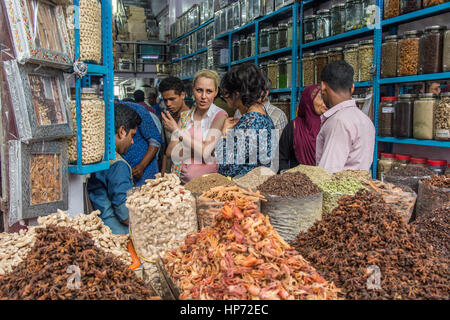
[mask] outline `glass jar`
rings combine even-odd
[[[383,181],[384,177],[384,173],[385,174],[391,170],[394,164],[395,159],[395,155],[394,154],[384,153],[380,153],[380,158],[378,162],[378,167],[377,178]]]
[[[358,82],[359,80],[359,58],[358,49],[359,45],[357,44],[349,44],[344,47],[344,61],[348,63],[353,68],[354,72],[354,82]]]
[[[274,0],[274,4],[275,10],[277,10],[281,8],[281,6],[282,8],[284,4],[284,0]]]
[[[278,28],[278,47],[279,49],[288,47],[288,25],[286,24],[280,24]]]
[[[418,95],[412,94],[403,94],[398,96],[398,100],[394,105],[394,121],[393,132],[395,137],[408,138],[412,138],[413,130],[414,101]]]
[[[394,109],[394,104],[396,100],[397,102],[397,97],[383,97],[379,106],[379,125],[378,132],[379,136],[393,136]]]
[[[361,26],[362,14],[362,4],[361,0],[347,0],[346,3],[346,31],[350,31],[352,30],[359,29]]]
[[[421,74],[438,73],[442,71],[442,58],[443,42],[444,32],[446,28],[445,26],[430,26],[425,28],[425,33],[421,36],[419,44],[419,73]]]
[[[316,39],[316,29],[315,27],[316,15],[312,15],[304,18],[304,36],[303,34],[304,41],[305,43],[309,42],[317,40]]]
[[[328,63],[328,57],[327,55],[328,51],[326,50],[322,50],[324,51],[318,51],[315,55],[315,75],[316,83],[321,83],[321,73],[322,71]]]
[[[266,62],[262,62],[260,65],[261,70],[266,77],[268,78],[268,63]]]
[[[292,88],[292,59],[288,58],[286,62],[287,66],[287,88]]]
[[[339,3],[341,4],[336,4],[332,6],[331,11],[331,35],[337,35],[345,32],[345,4],[343,3]]]
[[[450,30],[446,30],[444,34],[443,54],[442,63],[442,68],[443,72],[445,72],[450,71]]]
[[[232,57],[233,61],[235,61],[239,60],[240,48],[240,44],[239,40],[237,40],[233,42],[233,53]]]
[[[376,1],[374,0],[363,0],[362,11],[362,20],[361,27],[373,25],[375,24],[376,10]]]
[[[384,0],[384,19],[387,19],[399,16],[400,14],[400,0]]]
[[[411,157],[407,155],[396,154],[395,156],[395,160],[392,168],[395,169],[401,168],[402,167],[406,167],[409,163]]]
[[[274,1],[272,0],[264,0],[264,14],[267,15],[273,12],[274,12]]]
[[[274,51],[278,49],[278,28],[276,27],[274,27],[269,29],[269,51]]]
[[[303,53],[302,64],[302,83],[303,87],[306,87],[316,83],[315,80],[315,58],[314,60],[315,54],[313,53],[305,53],[304,55]]]
[[[373,65],[373,40],[365,40],[359,42],[358,54],[359,58],[359,81],[363,82],[366,81],[370,81],[372,78],[371,70]]]
[[[417,30],[412,30],[404,33],[403,39],[399,40],[399,46],[398,69],[398,76],[418,75],[418,71],[419,57],[419,47],[420,37],[421,33]]]
[[[252,41],[251,36],[248,36],[246,39],[246,50],[247,48],[246,56],[249,57],[253,56],[252,51]]]
[[[418,167],[427,168],[427,158],[411,158],[409,163],[408,166],[409,167]]]
[[[321,10],[317,11],[316,28],[316,40],[318,40],[329,37],[330,35],[330,20],[331,16],[330,14],[330,10],[326,9]]]
[[[247,56],[247,40],[244,38],[239,41],[239,59],[245,59]]]
[[[288,22],[287,37],[287,46],[290,47],[292,46],[293,42],[293,22],[291,21]]]
[[[400,10],[401,14],[404,14],[422,9],[422,1],[420,0],[401,0],[400,5]]]
[[[443,175],[445,172],[447,168],[447,161],[445,160],[428,160],[428,168],[434,172],[438,175]]]
[[[446,175],[450,174],[450,163],[449,163],[447,168],[445,172]]]
[[[241,22],[241,26],[242,26],[246,24],[250,21],[248,15],[248,0],[240,0],[240,10]],[[215,0],[214,1],[215,3]]]
[[[269,29],[267,28],[261,30],[259,41],[260,45],[260,48],[259,53],[262,53],[269,52]]]
[[[277,60],[278,70],[278,88],[281,89],[287,88],[287,80],[288,76],[287,69],[287,58],[281,58]]]
[[[270,80],[271,84],[271,89],[277,89],[278,81],[278,69],[277,62],[275,61],[270,61],[268,64],[268,79]]]
[[[439,140],[450,140],[450,92],[446,92],[440,94],[440,99],[437,103],[435,110],[434,139]]]
[[[334,62],[335,61],[342,60],[344,59],[343,52],[343,48],[341,47],[337,47],[335,48],[330,48],[328,51],[328,63]]]
[[[419,99],[414,102],[413,128],[413,137],[417,139],[422,139],[429,140],[433,139],[434,131],[434,116],[437,96],[432,93],[428,93],[424,94],[420,94]]]
[[[251,55],[249,56],[255,56],[256,54],[256,39],[255,34],[252,34],[251,37]]]
[[[436,5],[442,4],[449,1],[450,0],[423,0],[423,8],[425,8]]]
[[[398,65],[397,67],[398,49],[398,42],[399,36],[395,35],[385,37],[385,41],[382,45],[381,54],[381,77],[397,77],[397,71]]]

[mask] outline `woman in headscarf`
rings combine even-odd
[[[279,144],[279,169],[280,171],[295,167],[300,164],[316,166],[316,138],[320,130],[321,124],[320,116],[328,110],[322,99],[319,85],[310,85],[302,93],[299,105],[297,111],[297,117],[286,126],[282,133]]]

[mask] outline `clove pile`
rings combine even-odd
[[[258,187],[258,190],[265,194],[281,196],[282,197],[301,197],[319,193],[321,192],[320,188],[312,182],[310,178],[306,175],[300,172],[287,172],[280,175],[274,175],[269,178],[263,183]]]
[[[39,300],[49,299],[54,300],[129,300],[156,299],[152,291],[118,258],[111,254],[104,251],[96,246],[90,234],[86,232],[81,232],[69,227],[59,227],[50,225],[45,228],[36,228],[36,241],[28,255],[22,263],[14,268],[12,272],[0,278],[0,299]]]
[[[339,206],[331,213],[324,214],[322,221],[318,221],[305,233],[300,233],[294,244],[296,248],[318,271],[325,278],[331,281],[344,290],[347,299],[450,299],[449,269],[447,261],[438,257],[436,253],[427,246],[414,231],[414,227],[405,224],[400,215],[391,210],[390,206],[385,203],[380,195],[362,190],[351,196],[343,196],[339,201]]]

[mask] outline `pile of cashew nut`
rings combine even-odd
[[[177,175],[173,174],[167,174],[163,177],[158,173],[155,179],[150,180],[146,180],[146,184],[134,190],[128,195],[126,204],[129,210],[131,230],[130,234],[134,247],[142,262],[146,261],[151,263],[156,262],[159,256],[163,256],[166,250],[173,250],[178,248],[188,234],[197,231],[197,219],[195,207],[195,199],[189,191],[180,185],[180,181]],[[159,275],[156,267],[152,268],[146,268],[149,272],[149,277],[153,285],[157,287]],[[151,276],[151,271],[156,272]]]

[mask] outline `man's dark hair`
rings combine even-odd
[[[263,72],[253,63],[246,63],[234,67],[223,76],[220,87],[223,95],[233,94],[239,93],[244,106],[249,107],[254,104],[259,102],[260,99],[264,100],[266,97],[266,93],[268,81]]]
[[[166,91],[173,90],[174,90],[175,94],[179,95],[183,92],[185,92],[185,88],[183,83],[179,78],[175,77],[169,77],[162,80],[159,85],[159,92],[162,93]]]
[[[321,73],[321,80],[329,85],[333,91],[337,92],[340,91],[346,91],[351,90],[353,83],[354,70],[349,64],[342,60],[338,60],[330,63],[325,66]]]
[[[119,103],[115,103],[114,107],[115,129],[115,133],[117,133],[120,127],[124,125],[127,135],[131,129],[136,129],[141,123],[141,118],[135,110],[128,106],[124,104]]]
[[[145,93],[141,90],[137,90],[133,93],[134,99],[137,103],[142,102],[144,102],[145,98]]]

